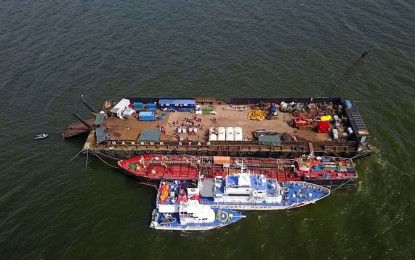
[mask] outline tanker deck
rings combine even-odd
[[[101,112],[97,114],[94,124],[83,147],[84,152],[115,159],[123,159],[142,154],[184,154],[204,156],[225,156],[292,157],[304,154],[329,155],[351,157],[371,153],[368,141],[369,133],[353,101],[335,98],[233,98],[226,102],[210,98],[127,98],[117,102],[105,101]]]

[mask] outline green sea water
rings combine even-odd
[[[410,0],[349,1],[268,1],[181,1],[177,0],[143,1],[76,0],[72,1],[14,1],[6,0],[0,2],[0,185],[0,259],[415,259],[414,189],[415,147],[415,4]],[[357,161],[359,184],[356,188],[335,191],[331,196],[311,206],[288,211],[274,212],[247,212],[247,219],[223,229],[200,233],[166,232],[155,231],[148,228],[156,189],[141,185],[118,169],[112,168],[95,158],[80,156],[70,161],[82,148],[83,138],[64,142],[59,134],[73,119],[70,115],[75,112],[86,118],[92,116],[78,100],[81,93],[90,104],[98,108],[105,99],[138,96],[214,96],[219,98],[265,96],[341,96],[355,100],[369,130],[375,154]],[[342,75],[364,51],[369,51],[366,63],[345,79]],[[41,131],[51,134],[47,140],[34,141],[33,136]],[[342,77],[345,81],[339,88],[334,85]]]

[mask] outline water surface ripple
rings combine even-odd
[[[415,117],[415,28],[414,3],[408,0],[388,1],[301,1],[297,0],[283,1],[164,1],[50,1],[4,1],[0,2],[0,96],[2,100],[0,144],[0,259],[114,258],[131,259],[163,259],[167,258],[220,259],[413,259],[415,234],[413,199],[414,195]],[[217,231],[197,233],[157,232],[148,228],[155,190],[138,184],[131,178],[95,159],[81,157],[68,161],[81,150],[82,140],[61,141],[59,133],[72,120],[71,113],[75,112],[85,117],[91,116],[79,102],[79,94],[84,94],[93,106],[99,107],[104,99],[128,96],[214,96],[226,98],[237,96],[344,96],[359,101],[358,106],[371,134],[377,155],[358,161],[359,187],[349,190],[337,190],[330,198],[310,207],[284,212],[247,213],[248,218],[238,224]],[[359,55],[366,50],[370,52],[367,63],[339,88],[333,86]],[[49,139],[38,142],[31,139],[38,131],[52,134]]]

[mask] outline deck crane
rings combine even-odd
[[[341,78],[338,80],[334,86],[335,88],[339,88],[341,87],[350,80],[350,78],[358,68],[361,65],[365,64],[365,59],[369,52],[367,51],[365,51],[343,74]]]
[[[65,138],[69,138],[85,133],[89,133],[94,127],[88,123],[88,122],[75,113],[73,113],[73,116],[78,119],[78,120],[81,124],[77,123],[79,122],[74,122],[69,125],[66,130],[62,133],[62,137]],[[84,104],[93,114],[96,118],[98,114],[97,111],[87,104],[84,100],[84,96],[82,94],[81,97],[81,103]]]
[[[73,113],[73,116],[77,118],[88,130],[92,130],[93,129],[91,125],[88,124],[88,123],[75,113]]]
[[[345,100],[346,105],[347,109],[345,111],[349,120],[351,128],[357,139],[359,148],[361,151],[357,156],[361,156],[367,154],[371,152],[371,150],[367,141],[369,134],[368,130],[362,118],[355,105],[349,100]],[[365,59],[368,54],[368,51],[364,51],[361,55],[343,74],[341,78],[337,81],[334,87],[339,88],[341,87],[349,81],[351,76],[356,72],[359,67],[365,64]],[[346,101],[349,101],[348,106]]]
[[[85,102],[83,94],[81,96],[81,102],[84,106],[85,105],[95,116],[97,113],[98,112],[89,105]]]

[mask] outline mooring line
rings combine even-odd
[[[373,154],[373,152],[371,151],[361,151],[361,152],[350,158],[351,159],[356,159],[366,154]]]
[[[88,158],[89,150],[86,150],[86,159],[85,168],[87,168],[88,160]]]
[[[349,159],[355,159],[364,155],[367,154],[371,155],[375,157],[380,160],[382,160],[383,159],[379,156],[377,156],[372,150],[370,151],[363,151],[352,157]],[[407,172],[406,172],[403,170],[392,164],[387,161],[385,161],[386,164],[394,168],[404,174],[410,177],[412,177],[414,176]]]
[[[344,183],[339,186],[338,186],[332,190],[331,191],[332,194],[333,192],[347,184],[348,182],[356,180],[356,178],[352,178],[350,179]]]
[[[112,159],[117,161],[121,159],[118,158],[109,156],[109,155],[104,154],[100,152],[96,152],[95,155],[97,153],[108,158]]]
[[[70,162],[80,154],[83,150],[82,148],[76,155],[69,160],[69,162]]]
[[[121,167],[114,166],[108,163],[104,160],[97,154],[95,152],[91,151],[93,154],[103,162],[109,166],[116,169],[121,169]]]
[[[413,177],[413,175],[407,172],[406,172],[403,170],[392,164],[387,161],[385,161],[386,164],[394,168],[399,171],[399,172],[408,176],[409,177]],[[380,160],[381,160],[383,159],[379,156],[376,156],[375,154],[371,152],[370,154]]]

